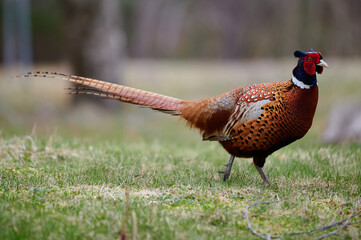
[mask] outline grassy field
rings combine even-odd
[[[320,102],[313,128],[305,138],[271,155],[266,162],[265,171],[272,184],[264,188],[263,181],[249,159],[236,159],[230,179],[225,183],[217,173],[228,160],[229,156],[216,142],[202,142],[197,131],[189,131],[177,119],[151,111],[123,105],[121,110],[112,113],[86,105],[68,110],[69,97],[63,93],[64,82],[47,80],[13,83],[5,86],[6,79],[0,80],[0,239],[221,239],[259,239],[252,230],[266,238],[268,234],[288,239],[315,239],[345,226],[329,239],[361,239],[361,211],[358,205],[361,195],[361,149],[359,144],[328,145],[319,143],[330,107],[342,100],[361,100],[359,92],[361,88],[359,61],[348,62],[335,60],[327,63],[334,67],[320,77]],[[132,62],[124,67],[124,81],[128,85],[188,99],[210,96],[251,82],[274,81],[287,79],[292,65],[286,61],[275,62],[259,61],[250,63],[157,63]],[[339,221],[344,221],[327,229],[318,229]],[[345,78],[338,70],[347,69]],[[65,68],[51,66],[52,70]]]

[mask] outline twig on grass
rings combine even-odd
[[[340,215],[344,206],[348,206],[350,203],[351,202],[347,202],[343,204],[341,204],[340,210],[336,213],[334,217],[329,224],[333,224],[335,221],[338,215]]]
[[[325,231],[328,229],[342,224],[342,226],[334,231],[323,235],[316,238],[315,240],[319,240],[329,236],[337,234],[341,230],[345,228],[350,225],[357,224],[361,223],[361,221],[351,222],[349,221],[354,217],[360,215],[360,212],[357,212],[361,204],[361,197],[356,206],[348,217],[337,222],[335,222],[336,217],[341,213],[341,208],[338,212],[334,217],[329,224],[316,229],[300,232],[296,232],[286,233],[279,235],[266,234],[264,235],[256,231],[252,226],[248,216],[249,208],[257,205],[278,203],[285,200],[290,197],[285,198],[280,200],[271,201],[255,202],[251,204],[246,206],[244,214],[247,223],[247,227],[251,230],[253,234],[263,239],[267,240],[273,238],[283,238],[287,235],[298,235],[307,234],[312,235],[316,233]],[[342,204],[342,207],[349,204],[350,203]]]
[[[251,230],[253,234],[259,237],[267,240],[273,238],[281,238],[284,236],[278,235],[273,235],[269,234],[263,235],[257,232],[251,225],[248,215],[248,209],[256,205],[267,204],[278,203],[276,202],[284,201],[282,200],[279,200],[275,201],[270,201],[256,202],[252,204],[246,206],[244,214],[244,216],[247,222],[247,227]]]
[[[125,226],[125,230],[124,230],[126,235],[127,235],[129,223],[129,212],[130,208],[129,199],[129,187],[126,187],[125,192],[126,208],[126,213]]]
[[[351,214],[348,218],[346,218],[343,225],[339,228],[334,231],[327,234],[325,234],[315,239],[315,240],[319,240],[325,238],[329,236],[334,235],[341,230],[345,228],[349,225],[349,221],[350,221],[352,217],[359,215],[359,213],[356,213],[361,203],[361,198],[360,198],[356,206],[353,210]]]
[[[286,200],[291,197],[291,195],[286,197],[282,199],[279,199],[278,194],[277,197],[278,200],[271,201],[255,202],[253,204],[247,205],[245,209],[244,216],[247,222],[247,227],[251,230],[253,234],[257,235],[257,236],[267,240],[273,238],[281,238],[285,237],[283,235],[285,234],[279,235],[273,235],[269,234],[263,235],[257,232],[252,226],[249,219],[248,214],[248,209],[254,206],[264,204],[271,204],[281,202]],[[265,187],[265,185],[260,192],[258,196],[259,198]],[[295,193],[302,191],[300,190]]]
[[[127,238],[128,233],[129,219],[129,212],[130,208],[129,197],[129,188],[130,187],[126,186],[125,191],[125,201],[126,205],[125,212],[125,218],[124,229],[123,231],[119,231],[118,233],[120,240],[126,240]]]
[[[137,234],[138,236],[137,229],[137,219],[135,211],[132,211],[133,225],[133,235],[132,239],[135,240],[137,239]]]

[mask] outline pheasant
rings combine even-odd
[[[203,140],[218,141],[231,156],[224,171],[219,171],[225,181],[229,178],[235,157],[244,158],[253,158],[253,163],[267,186],[269,182],[263,169],[267,157],[275,151],[303,137],[311,127],[318,100],[318,90],[316,73],[321,74],[324,67],[328,67],[320,52],[314,52],[311,48],[310,52],[295,51],[294,56],[299,58],[298,63],[294,69],[290,80],[282,82],[255,84],[229,91],[217,96],[196,101],[187,101],[150,92],[103,81],[83,77],[51,72],[30,72],[19,77],[39,77],[63,79],[75,83],[77,87],[71,88],[73,94],[89,94],[144,106],[156,110],[173,115],[177,115],[184,119],[190,127],[199,129],[203,134]]]

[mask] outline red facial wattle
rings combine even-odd
[[[304,61],[303,65],[304,67],[304,69],[308,75],[315,75],[317,70],[317,73],[321,74],[323,70],[323,67],[316,69],[316,64],[320,63],[320,55],[317,53],[310,53],[303,57]]]

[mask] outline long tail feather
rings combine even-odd
[[[16,77],[32,77],[53,78],[65,80],[77,84],[79,87],[69,88],[71,94],[85,94],[94,95],[106,98],[119,100],[125,102],[131,103],[151,108],[156,110],[175,115],[179,115],[187,102],[179,99],[159,94],[138,89],[98,80],[84,77],[77,76],[54,72],[31,72],[19,75]]]

